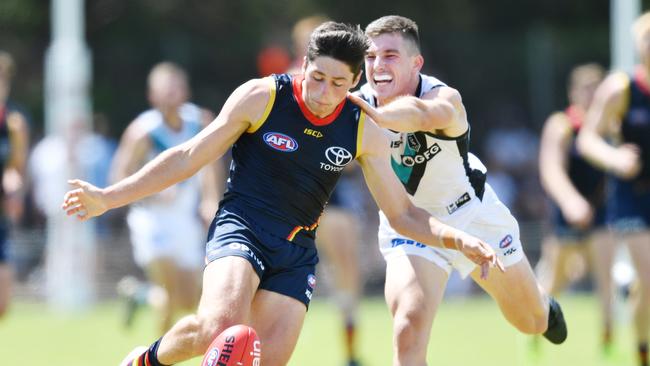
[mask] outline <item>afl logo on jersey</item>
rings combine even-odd
[[[274,149],[279,151],[286,152],[292,152],[298,150],[298,144],[296,140],[284,134],[275,132],[268,132],[263,135],[264,142]]]
[[[503,249],[507,248],[512,244],[513,240],[512,236],[509,234],[508,234],[501,240],[499,244],[499,248]]]
[[[309,274],[307,280],[308,286],[313,289],[314,289],[316,285],[316,276],[312,274]]]

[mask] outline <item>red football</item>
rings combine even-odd
[[[261,355],[261,343],[254,328],[244,325],[235,325],[225,330],[215,338],[207,350],[201,364],[203,366],[259,366]]]

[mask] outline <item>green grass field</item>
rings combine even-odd
[[[467,366],[471,365],[490,366],[584,366],[635,366],[630,324],[622,324],[616,330],[616,346],[613,353],[605,358],[599,348],[599,327],[595,301],[592,297],[566,296],[560,299],[569,323],[569,340],[558,348],[541,339],[537,353],[533,351],[530,338],[519,334],[505,322],[496,306],[488,298],[450,299],[444,303],[435,322],[429,349],[429,365],[444,366]],[[116,366],[123,356],[136,345],[149,343],[154,340],[152,314],[146,311],[139,312],[134,329],[127,331],[121,328],[121,306],[116,303],[104,304],[85,314],[72,317],[65,317],[48,312],[43,305],[13,303],[10,315],[0,322],[0,365],[5,366]],[[314,301],[310,310],[298,345],[289,366],[334,366],[343,365],[338,314],[332,305],[323,301]],[[361,311],[360,346],[361,359],[366,366],[391,366],[391,327],[389,313],[381,298],[364,300]],[[200,365],[198,358],[182,365]]]

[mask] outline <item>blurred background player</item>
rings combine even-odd
[[[365,200],[367,196],[360,170],[357,164],[349,164],[345,169],[331,196],[320,221],[317,242],[318,248],[324,255],[326,264],[333,279],[335,301],[341,312],[344,324],[344,341],[346,362],[348,366],[355,366],[359,364],[357,359],[356,344],[358,309],[363,285],[361,279],[359,261],[359,246],[362,227],[362,217]],[[295,56],[291,67],[288,72],[294,74],[300,73],[311,34],[317,27],[330,19],[322,15],[314,15],[300,19],[295,24],[292,31],[293,51]]]
[[[553,113],[546,121],[542,132],[540,154],[540,174],[542,185],[553,204],[553,230],[544,240],[542,246],[542,256],[537,266],[540,282],[547,292],[555,296],[583,274],[586,266],[590,266],[595,280],[601,305],[603,330],[603,347],[609,348],[612,332],[612,304],[613,292],[611,271],[616,247],[605,225],[606,178],[605,174],[585,160],[577,151],[576,138],[597,87],[604,77],[605,71],[601,66],[593,63],[578,66],[571,70],[567,86],[569,105],[565,110]]]
[[[181,311],[194,311],[200,295],[201,272],[203,267],[205,229],[212,219],[220,195],[217,186],[217,170],[210,164],[198,175],[171,187],[144,201],[131,205],[127,218],[135,262],[141,267],[152,286],[142,284],[133,277],[126,277],[118,284],[118,290],[129,299],[126,319],[128,326],[138,303],[149,303],[160,312],[157,331],[161,334],[168,330]],[[132,174],[161,152],[190,139],[213,119],[212,113],[188,102],[190,95],[187,73],[175,63],[163,62],[153,67],[148,77],[148,98],[152,108],[140,114],[126,129],[117,150],[112,169],[112,181],[118,181]]]
[[[0,187],[0,196],[2,200],[0,219],[0,318],[7,310],[10,300],[13,277],[12,270],[9,264],[7,256],[10,224],[16,224],[22,215],[23,209],[23,190],[25,179],[25,170],[29,141],[27,120],[25,115],[15,108],[8,99],[11,87],[11,80],[14,74],[15,64],[12,56],[4,51],[0,51],[0,172],[1,176]]]
[[[650,13],[645,13],[636,20],[633,26],[633,33],[635,45],[640,58],[640,63],[630,75],[622,72],[615,72],[609,75],[598,88],[578,138],[578,148],[585,157],[604,170],[612,174],[610,193],[607,204],[607,220],[617,237],[626,242],[633,263],[637,274],[637,280],[631,291],[639,364],[643,366],[648,366],[648,339],[650,327],[650,221]]]

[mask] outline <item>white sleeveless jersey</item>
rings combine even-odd
[[[387,130],[391,145],[391,164],[395,173],[402,183],[409,194],[414,205],[426,209],[437,217],[441,214],[451,214],[464,205],[477,197],[482,200],[485,181],[485,167],[477,158],[468,152],[469,146],[469,130],[464,134],[455,138],[451,138],[434,134],[430,132],[417,132],[401,133]],[[420,97],[435,88],[445,86],[443,82],[431,76],[421,75],[419,84],[415,96]],[[366,84],[361,87],[361,93],[364,99],[372,105],[376,106],[376,99],[370,85]]]
[[[152,159],[163,151],[167,149],[180,144],[192,138],[202,129],[202,111],[197,105],[186,103],[180,107],[179,113],[182,120],[181,129],[177,131],[169,127],[164,121],[162,113],[154,108],[139,114],[134,123],[139,124],[142,129],[146,131],[149,137],[151,149],[149,153],[148,160]],[[163,212],[167,215],[172,214],[176,216],[196,213],[200,195],[200,185],[199,180],[196,175],[171,187],[160,193],[149,198],[134,206],[135,209],[140,208]]]

